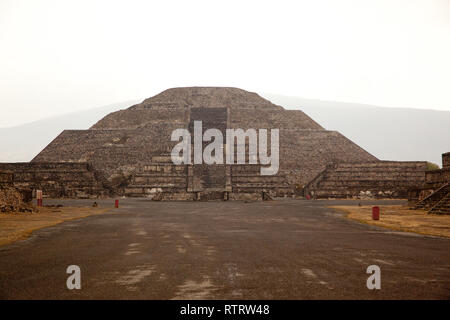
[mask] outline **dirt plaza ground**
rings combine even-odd
[[[0,246],[19,240],[26,239],[35,231],[39,229],[51,226],[67,221],[82,218],[94,214],[100,214],[109,211],[105,208],[91,207],[35,207],[35,212],[12,212],[0,214]]]
[[[369,225],[345,218],[345,214],[328,206],[337,205],[357,205],[356,201],[300,200],[281,200],[262,202],[158,202],[136,199],[120,199],[120,208],[114,209],[114,200],[98,200],[99,209],[108,208],[106,212],[75,220],[66,221],[50,227],[34,231],[29,238],[0,247],[0,299],[333,299],[450,299],[450,239],[397,231]],[[82,289],[69,291],[66,286],[67,275],[66,270],[69,265],[80,266]],[[381,290],[368,290],[366,268],[371,265],[378,265],[381,270]],[[49,204],[62,204],[66,206],[91,206],[94,200],[45,200]],[[403,201],[363,201],[361,205],[397,205]]]

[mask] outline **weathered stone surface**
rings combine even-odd
[[[314,198],[407,198],[409,189],[425,182],[425,172],[428,164],[424,161],[415,162],[411,161],[375,161],[377,162],[353,163],[341,163],[334,165],[330,165],[313,179],[304,189],[305,195],[309,195]]]
[[[31,189],[18,188],[14,187],[14,176],[13,172],[9,171],[0,171],[0,212],[30,211],[34,210],[33,209],[30,203],[31,199]]]
[[[267,176],[260,175],[260,165],[213,165],[209,166],[199,165],[176,165],[169,163],[151,163],[151,164],[143,166],[142,170],[136,173],[132,176],[131,183],[124,190],[125,195],[130,196],[141,196],[163,200],[173,199],[178,200],[183,200],[187,197],[181,194],[187,192],[192,193],[191,198],[201,200],[221,199],[225,200],[230,199],[236,199],[240,197],[232,194],[245,193],[251,193],[260,195],[264,192],[272,196],[279,196],[292,195],[293,191],[285,176],[281,175]],[[163,196],[159,195],[162,192]]]
[[[101,174],[86,163],[58,163],[50,162],[48,163],[0,163],[0,170],[7,170],[14,172],[13,177],[13,184],[15,188],[33,190],[34,193],[36,189],[43,190],[44,197],[76,197],[80,198],[87,197],[95,197],[101,195],[107,195],[109,191],[103,183]]]
[[[442,154],[442,168],[445,169],[450,169],[450,152],[449,152]]]
[[[0,169],[15,171],[14,185],[43,189],[47,196],[83,197],[113,193],[131,196],[144,196],[159,200],[193,200],[232,199],[251,200],[292,195],[299,192],[306,185],[305,192],[313,191],[316,197],[404,197],[407,187],[425,182],[425,162],[404,162],[380,161],[338,132],[326,130],[300,110],[287,110],[268,101],[256,94],[235,88],[193,87],[169,89],[130,108],[109,114],[99,121],[88,130],[65,130],[28,164],[0,164]],[[238,143],[225,140],[225,129],[280,129],[280,168],[278,174],[273,176],[262,176],[260,172],[261,166],[253,164],[215,165],[198,164],[186,165],[174,165],[171,161],[170,153],[176,142],[170,141],[172,130],[183,128],[193,131],[194,121],[202,121],[203,132],[212,128],[219,129],[223,133],[225,146],[234,146],[236,156]],[[449,158],[443,156],[444,170],[448,170]],[[441,179],[430,174],[427,179]],[[248,153],[248,142],[244,148]]]
[[[195,87],[169,89],[130,108],[107,115],[88,130],[66,130],[33,159],[32,162],[88,162],[103,173],[111,182],[114,177],[133,175],[142,172],[141,167],[164,160],[177,142],[170,142],[172,130],[179,128],[192,128],[193,121],[202,120],[204,128],[216,128],[222,131],[228,128],[280,129],[280,175],[285,177],[290,185],[291,190],[296,186],[303,186],[330,163],[349,162],[376,161],[376,158],[337,132],[327,131],[300,110],[286,110],[262,98],[257,94],[234,88]],[[203,172],[210,170],[196,166],[190,176],[194,187],[208,177],[214,180],[216,185],[223,185],[224,173]],[[168,177],[166,183],[183,188],[185,186]],[[243,188],[241,181],[235,184],[235,188]],[[224,188],[231,188],[230,180]]]
[[[450,169],[449,164],[450,156],[450,152],[442,154],[442,169],[425,171],[425,180],[423,183],[419,183],[409,190],[408,199],[410,203],[414,203],[414,208],[427,209],[430,213],[437,214],[450,214]]]
[[[13,173],[9,171],[0,171],[0,187],[12,187],[13,185]]]
[[[338,132],[326,130],[300,110],[287,110],[268,101],[256,94],[235,88],[193,87],[169,89],[130,108],[109,114],[99,121],[88,130],[65,130],[28,164],[0,164],[0,169],[12,170],[15,174],[14,185],[44,190],[46,196],[85,197],[115,193],[130,196],[144,196],[159,200],[196,200],[229,199],[252,200],[298,194],[306,184],[305,193],[313,192],[318,197],[404,197],[407,188],[425,182],[425,162],[406,162],[380,161]],[[231,145],[238,154],[238,142],[230,142],[225,139],[225,129],[280,129],[280,168],[278,174],[273,176],[262,176],[260,172],[261,166],[253,164],[215,165],[198,164],[186,165],[174,165],[171,161],[170,153],[176,142],[170,141],[172,130],[183,128],[193,131],[194,121],[202,121],[203,132],[212,128],[219,129],[224,137],[224,150]],[[444,170],[449,170],[449,153],[443,158]],[[441,179],[442,174],[427,173],[427,179]],[[248,143],[244,147],[248,153]]]
[[[450,156],[450,152],[442,154],[442,169],[434,170],[429,170],[425,172],[425,180],[421,183],[417,183],[414,187],[410,189],[409,197],[408,197],[411,202],[415,202],[419,201],[423,199],[435,191],[440,188],[445,184],[450,183],[450,167],[448,167],[448,163]]]

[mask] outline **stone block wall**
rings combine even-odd
[[[9,171],[0,171],[0,187],[12,187],[13,185],[13,173]]]
[[[302,187],[312,180],[315,176],[325,169],[327,165],[337,163],[362,162],[377,161],[378,159],[336,131],[317,130],[283,129],[280,132],[280,172],[288,178],[288,182],[292,185],[298,185]]]
[[[143,166],[137,173],[135,173],[132,177],[130,184],[125,188],[124,193],[126,196],[145,197],[152,197],[159,193],[185,193],[187,189],[187,178],[188,170],[187,166],[181,165],[175,165],[171,163],[151,163]]]
[[[150,108],[134,108],[132,107],[126,110],[122,110],[115,112],[109,114],[90,128],[93,129],[99,129],[103,130],[112,128],[119,129],[134,129],[153,126],[160,123],[173,122],[179,123],[181,128],[183,127],[187,117],[188,109],[183,107],[171,108],[160,107]]]
[[[445,169],[450,169],[450,152],[449,152],[442,154],[442,168]]]
[[[279,110],[267,109],[267,110],[255,108],[244,108],[246,109],[241,109],[231,112],[230,121],[231,128],[238,128],[247,129],[251,128],[256,129],[293,129],[300,128],[308,130],[324,130],[321,126],[300,110],[285,110],[283,109]]]
[[[425,180],[423,184],[418,184],[414,187],[410,189],[408,199],[411,203],[415,203],[424,199],[438,190],[446,184],[450,183],[450,168],[448,163],[450,156],[450,152],[442,154],[442,169],[426,171],[425,176]]]
[[[430,170],[425,173],[425,184],[416,186],[420,189],[428,189],[431,191],[440,187],[444,184],[450,182],[450,168],[449,164],[450,158],[450,152],[442,154],[442,169],[434,170]]]
[[[63,197],[76,198],[84,198],[95,197],[108,194],[108,191],[103,184],[101,174],[93,169],[91,166],[85,163],[0,163],[0,170],[7,170],[13,173],[13,184],[15,188],[33,190],[33,196],[36,189],[43,190],[43,197],[52,197],[59,198]]]
[[[10,171],[6,171],[0,170],[0,194],[1,192],[0,200],[1,204],[0,205],[3,209],[0,208],[0,212],[5,210],[5,205],[10,207],[11,203],[7,200],[18,199],[20,203],[16,203],[13,207],[20,208],[22,203],[29,203],[32,199],[32,190],[28,188],[19,188],[14,185],[14,173]]]
[[[269,176],[260,175],[260,165],[231,165],[231,183],[232,193],[253,193],[262,194],[262,192],[266,192],[274,197],[279,196],[292,195],[293,191],[291,186],[289,185],[285,176],[280,174]]]
[[[407,198],[409,189],[419,184],[423,184],[425,180],[425,173],[427,166],[426,162],[379,161],[375,162],[361,163],[342,163],[335,165],[330,165],[305,186],[304,190],[305,196],[309,195],[314,198]]]
[[[171,151],[176,142],[171,142],[170,137],[173,130],[179,126],[171,122],[170,124],[162,123],[149,128],[108,130],[65,130],[48,146],[31,161],[34,162],[89,162],[95,168],[101,171],[110,180],[116,176],[121,174],[126,175],[134,173],[136,169],[148,163],[151,158]]]
[[[158,200],[191,200],[240,199],[246,198],[235,194],[257,194],[257,198],[262,198],[262,193],[264,192],[272,196],[279,196],[292,195],[292,189],[287,182],[286,177],[281,175],[265,176],[260,176],[260,165],[213,165],[209,166],[195,165],[175,165],[171,163],[150,163],[142,168],[138,173],[134,174],[129,185],[125,188],[124,193],[126,196],[145,197],[154,198]],[[209,172],[204,172],[205,168]]]
[[[426,172],[426,177],[425,182],[427,185],[434,186],[438,186],[450,181],[450,168],[446,168],[448,169],[433,170],[429,171]]]

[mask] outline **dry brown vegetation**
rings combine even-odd
[[[450,215],[438,215],[428,214],[427,211],[421,210],[410,210],[408,207],[399,205],[386,205],[384,206],[380,206],[380,220],[372,220],[372,206],[332,206],[330,207],[347,213],[347,218],[349,218],[364,223],[392,229],[400,231],[412,232],[422,234],[446,237],[450,237]]]
[[[67,220],[79,219],[91,215],[105,213],[108,209],[104,208],[82,207],[40,207],[36,213],[23,212],[0,213],[0,245],[4,245],[9,243],[29,237],[33,231],[43,228],[58,224]]]

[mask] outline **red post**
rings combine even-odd
[[[42,206],[42,200],[43,196],[42,194],[42,190],[36,190],[37,206]]]
[[[372,209],[372,219],[375,220],[379,220],[380,213],[379,208],[378,206],[373,206]]]
[[[116,199],[115,202],[115,208],[118,208],[119,206],[119,200]]]

